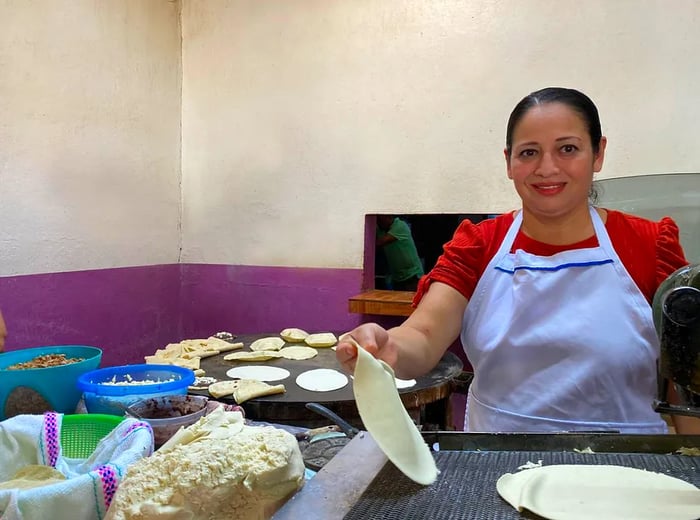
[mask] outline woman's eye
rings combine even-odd
[[[525,149],[520,151],[519,156],[525,158],[532,157],[536,155],[536,150],[532,149]]]
[[[562,145],[561,150],[565,153],[572,153],[576,151],[577,149],[578,148],[574,145],[570,144],[567,144],[563,146]]]

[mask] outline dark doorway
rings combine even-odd
[[[408,224],[425,272],[429,272],[433,267],[442,253],[444,244],[450,241],[459,224],[467,218],[474,223],[496,216],[489,214],[405,214],[397,216]],[[381,248],[376,248],[374,260],[375,278],[375,289],[392,290],[386,258]]]

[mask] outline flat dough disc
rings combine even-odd
[[[278,351],[281,356],[286,359],[295,360],[303,360],[310,359],[318,355],[318,351],[315,349],[310,347],[294,346],[286,347]]]
[[[250,346],[250,351],[276,351],[283,347],[285,343],[284,339],[277,337],[266,337],[255,340]]]
[[[311,391],[322,392],[336,390],[342,388],[348,384],[348,378],[340,372],[332,369],[325,369],[324,368],[311,370],[301,373],[296,379],[296,384],[302,388]]]
[[[550,520],[615,520],[624,519],[647,520],[694,520],[700,517],[700,489],[685,481],[666,475],[640,469],[609,465],[549,465],[501,476],[497,482],[498,494],[519,511],[526,509]]]
[[[277,367],[245,365],[229,369],[226,373],[228,377],[243,379],[251,379],[265,382],[283,380],[290,376],[290,372],[285,369]]]
[[[354,377],[353,389],[358,410],[364,425],[387,457],[404,474],[419,484],[428,485],[436,480],[438,472],[435,461],[427,445],[406,410],[399,396],[393,371],[387,364],[375,358],[349,337],[356,346],[358,353]]]

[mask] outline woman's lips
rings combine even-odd
[[[562,192],[565,186],[565,183],[542,183],[538,184],[531,184],[532,187],[538,194],[546,196],[551,196],[556,195]]]

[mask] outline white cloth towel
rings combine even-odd
[[[0,422],[0,482],[11,480],[18,470],[29,465],[48,465],[63,473],[67,480],[30,489],[0,489],[0,520],[100,520],[104,517],[118,486],[125,474],[127,467],[138,460],[153,453],[153,434],[149,423],[130,418],[124,419],[110,434],[103,438],[88,459],[71,459],[62,455],[60,436],[63,414],[47,413],[43,415],[20,415]]]

